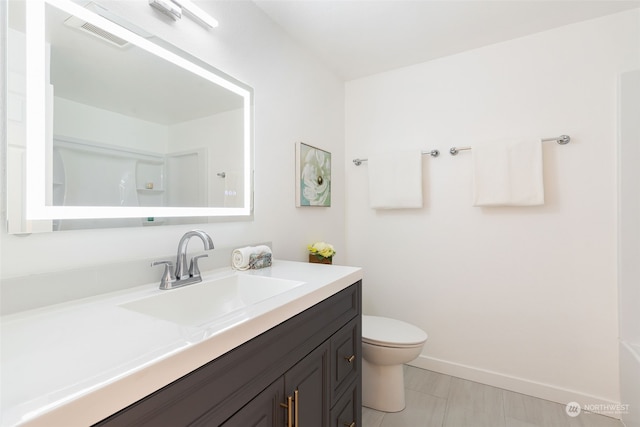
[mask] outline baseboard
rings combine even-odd
[[[407,364],[420,368],[492,386],[558,403],[565,405],[570,402],[576,402],[583,406],[587,405],[592,412],[619,419],[620,416],[607,409],[620,404],[603,398],[556,386],[487,370],[421,355],[417,359]]]

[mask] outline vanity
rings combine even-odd
[[[130,308],[133,303],[160,297],[179,290],[162,291],[154,284],[6,316],[2,320],[3,355],[2,360],[2,426],[88,426],[160,425],[237,426],[253,425],[278,426],[361,426],[361,270],[355,267],[331,266],[276,260],[270,268],[240,272],[225,268],[203,274],[203,283],[232,276],[264,283],[269,280],[291,282],[293,286],[276,295],[236,308],[210,321],[171,320]]]

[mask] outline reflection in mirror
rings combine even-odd
[[[109,12],[92,3],[85,8],[66,0],[11,0],[9,4],[9,126],[16,131],[8,136],[10,162],[26,155],[26,172],[14,171],[10,178],[24,181],[26,189],[26,212],[29,219],[45,220],[44,228],[62,229],[190,222],[203,222],[202,216],[250,215],[251,211],[251,151],[252,89],[192,57],[164,44],[133,25],[127,25],[132,32],[104,18]],[[8,203],[15,213],[25,206],[18,193]]]

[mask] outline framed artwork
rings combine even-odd
[[[298,141],[296,144],[296,207],[303,207],[310,206],[331,207],[331,153]]]

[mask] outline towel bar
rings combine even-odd
[[[571,139],[569,135],[560,135],[559,137],[547,138],[545,138],[541,139],[541,142],[547,142],[554,141],[561,145],[564,145],[569,143]],[[455,156],[456,155],[461,151],[471,150],[472,147],[452,147],[449,151],[451,155]]]
[[[421,151],[422,156],[423,155],[427,154],[433,157],[438,157],[440,153],[439,150],[435,149],[434,150],[426,151]],[[368,161],[368,159],[364,158],[365,159],[355,158],[357,159],[353,159],[353,163],[357,166],[359,166],[364,162]]]

